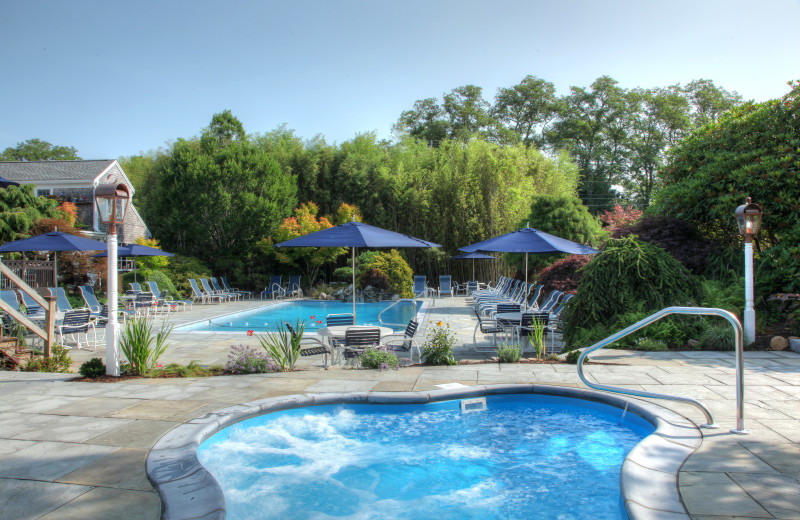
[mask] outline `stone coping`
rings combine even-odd
[[[624,409],[641,417],[655,426],[656,430],[637,444],[625,458],[620,475],[621,496],[629,519],[689,519],[678,492],[677,473],[682,464],[701,444],[702,436],[696,426],[687,419],[669,410],[654,404],[597,391],[567,387],[527,384],[503,384],[418,392],[381,392],[298,394],[260,400],[233,406],[196,418],[173,429],[160,439],[149,452],[146,463],[147,475],[162,499],[162,518],[167,520],[210,519],[224,519],[226,514],[225,499],[222,490],[212,475],[197,460],[197,449],[201,443],[219,430],[246,419],[267,413],[310,406],[336,404],[415,404],[502,394],[540,394],[576,398],[597,402]]]

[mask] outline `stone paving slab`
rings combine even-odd
[[[57,482],[63,483],[97,487],[105,487],[146,491],[152,491],[153,489],[144,470],[148,450],[141,449],[121,448],[101,457],[82,467],[57,479]],[[120,471],[119,468],[127,468],[126,471]]]
[[[681,497],[690,515],[713,515],[731,518],[741,516],[756,518],[775,518],[749,495],[743,492],[742,488],[725,473],[707,472],[692,472],[683,468],[679,475],[679,486],[681,493]]]
[[[23,480],[4,478],[0,477],[0,518],[19,520],[32,520],[42,518],[42,516],[90,491],[91,488],[84,486],[51,483],[34,480]],[[96,516],[92,518],[102,518]]]
[[[89,440],[92,444],[130,448],[150,449],[159,438],[180,424],[180,422],[153,420],[134,420],[118,428],[94,437]]]
[[[92,462],[97,459],[115,451],[120,448],[76,443],[50,442],[39,442],[34,445],[25,448],[12,455],[0,460],[0,476],[7,478],[53,481]]]
[[[161,502],[156,492],[147,492],[96,487],[81,495],[55,510],[50,514],[40,517],[41,520],[75,520],[98,519],[151,520],[159,517],[161,510]]]

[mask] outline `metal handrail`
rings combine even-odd
[[[599,390],[629,395],[659,399],[667,399],[684,402],[697,406],[703,411],[708,422],[700,427],[709,428],[717,428],[709,409],[699,401],[684,397],[672,396],[644,391],[603,385],[589,382],[583,374],[583,362],[589,353],[602,348],[668,315],[675,314],[702,315],[713,315],[722,317],[728,320],[734,328],[735,336],[736,362],[737,380],[737,426],[731,433],[742,434],[750,433],[745,429],[744,419],[743,336],[742,325],[736,316],[732,313],[723,309],[715,308],[683,307],[668,307],[651,315],[583,350],[578,360],[578,374],[580,378],[588,387]]]
[[[382,314],[391,308],[398,304],[402,302],[411,302],[413,306],[414,314],[414,318],[418,317],[417,316],[417,302],[416,298],[402,298],[404,299],[399,299],[381,311],[378,316],[379,323],[382,325],[386,325],[394,327],[402,327],[408,325],[403,323],[385,323],[382,319]]]

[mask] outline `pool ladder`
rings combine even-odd
[[[589,353],[600,349],[666,316],[674,314],[695,315],[710,315],[723,317],[730,322],[734,329],[735,338],[736,366],[737,426],[731,432],[737,434],[746,434],[751,433],[745,429],[744,420],[743,336],[742,325],[734,314],[726,310],[715,308],[684,307],[668,307],[651,315],[583,350],[578,360],[578,374],[580,378],[588,387],[598,390],[642,397],[673,400],[691,404],[701,409],[706,417],[707,423],[700,426],[704,428],[717,428],[711,413],[707,407],[699,401],[684,397],[672,396],[639,390],[617,387],[589,382],[583,374],[583,362]]]
[[[412,303],[414,312],[414,319],[417,315],[417,302],[416,298],[406,298],[404,299],[399,299],[381,311],[378,316],[379,324],[394,327],[404,327],[408,324],[404,323],[387,323],[383,321],[382,317],[383,313],[402,302],[408,302]]]

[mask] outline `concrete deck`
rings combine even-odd
[[[108,518],[159,519],[161,502],[146,477],[144,461],[150,448],[168,431],[208,412],[256,400],[297,393],[385,392],[437,390],[437,384],[459,382],[469,386],[508,383],[530,383],[582,387],[573,364],[478,364],[447,367],[408,367],[395,371],[354,370],[338,367],[323,371],[320,357],[303,358],[300,368],[292,373],[188,379],[140,379],[108,384],[67,382],[76,375],[0,372],[0,519],[104,519]],[[735,426],[735,363],[733,353],[699,352],[647,353],[609,350],[596,355],[591,359],[614,364],[588,365],[584,372],[595,382],[697,398],[710,407],[721,429],[703,431],[703,444],[684,464],[678,476],[680,494],[689,516],[697,520],[737,518],[800,518],[800,355],[792,352],[746,352],[745,424],[751,435],[736,435],[728,432]],[[243,335],[173,334],[163,362],[225,363],[231,344],[258,345],[257,339]],[[481,359],[472,350],[472,333],[475,322],[463,298],[447,298],[430,303],[422,324],[423,328],[440,320],[449,323],[463,344],[458,349],[458,358]],[[256,301],[194,307],[192,312],[173,314],[172,322],[183,323],[268,303]],[[657,402],[699,424],[705,419],[695,407],[668,401]],[[71,352],[76,362],[105,356],[102,346],[95,352]]]

